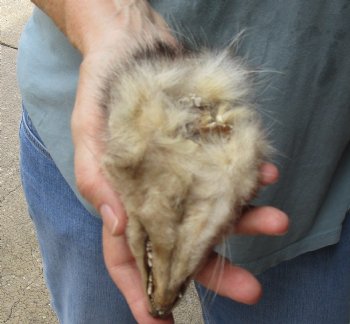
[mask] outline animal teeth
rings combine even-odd
[[[147,288],[147,294],[150,296],[152,296],[153,289],[153,285],[149,283],[148,287]]]
[[[202,98],[193,94],[189,94],[189,96],[186,96],[180,99],[179,102],[182,105],[186,107],[195,107],[200,108],[202,105]]]
[[[153,267],[153,263],[151,258],[148,258],[147,261],[149,267],[152,268]]]
[[[152,249],[152,245],[150,241],[148,240],[146,243],[146,249],[147,259],[147,263],[150,268],[152,268],[153,264],[152,260],[153,258]]]
[[[219,113],[216,117],[216,121],[219,123],[224,124],[224,122],[223,115],[219,115]]]
[[[153,291],[153,277],[151,272],[148,277],[147,293],[150,297],[152,295]]]
[[[152,261],[153,257],[152,252],[152,244],[150,240],[147,240],[145,246],[147,258],[147,263],[149,268],[151,268],[153,267],[153,263]],[[153,277],[151,269],[148,276],[147,287],[147,293],[151,298],[153,291]]]
[[[152,252],[152,245],[151,241],[148,240],[146,243],[146,251],[148,252]]]

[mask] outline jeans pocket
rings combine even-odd
[[[25,136],[28,141],[41,153],[47,157],[47,158],[52,159],[49,152],[47,150],[37,131],[34,126],[27,112],[23,106],[22,120],[21,121],[20,132],[20,136]]]

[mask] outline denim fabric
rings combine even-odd
[[[198,284],[197,288],[202,300],[202,307],[206,324],[222,324],[226,323],[235,324],[350,324],[350,210],[348,212],[343,225],[341,238],[338,244],[329,246],[315,251],[304,254],[294,259],[282,263],[257,276],[263,286],[264,292],[261,300],[257,305],[249,306],[237,303],[229,299],[214,295]]]
[[[89,214],[76,197],[59,172],[32,125],[28,116],[24,113],[21,124],[20,131],[21,157],[20,161],[22,182],[29,209],[29,213],[35,225],[43,261],[45,279],[51,295],[51,303],[61,323],[66,324],[87,324],[136,323],[124,299],[111,280],[104,265],[101,244],[101,220]]]

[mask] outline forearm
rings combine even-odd
[[[91,1],[87,0],[82,1],[78,0],[74,1],[66,0],[31,0],[34,4],[44,12],[53,20],[56,25],[68,38],[73,45],[83,53],[84,45],[82,29],[88,28],[88,24],[89,20],[87,20],[81,17],[82,13],[85,17],[89,11],[92,10],[91,5]],[[74,12],[79,12],[79,7],[81,7],[80,13],[79,15],[74,15]],[[83,5],[83,2],[86,2],[86,6]],[[84,21],[87,22],[86,27]],[[75,16],[75,19],[71,19],[74,17]]]
[[[84,55],[93,51],[111,42],[111,40],[133,35],[133,36],[147,32],[147,37],[153,38],[156,28],[158,33],[168,42],[173,43],[174,42],[162,17],[151,8],[146,0],[32,0],[32,2],[47,14],[55,23],[58,27],[68,38],[73,45]]]
[[[49,16],[50,16],[55,23],[60,29],[61,31],[65,33],[65,5],[67,1],[65,0],[31,0],[32,4],[33,3],[43,11]]]

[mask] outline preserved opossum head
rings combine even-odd
[[[104,169],[111,182],[120,194],[128,216],[127,236],[130,247],[142,275],[145,292],[148,296],[151,314],[157,317],[168,316],[176,302],[182,295],[189,281],[200,268],[214,244],[225,236],[239,215],[239,211],[257,190],[260,164],[266,159],[270,149],[261,126],[258,114],[248,102],[249,83],[247,70],[225,50],[219,53],[204,52],[184,55],[168,50],[163,46],[157,46],[137,54],[126,64],[116,67],[106,86],[103,102],[107,110],[108,126],[107,153],[104,159]]]

